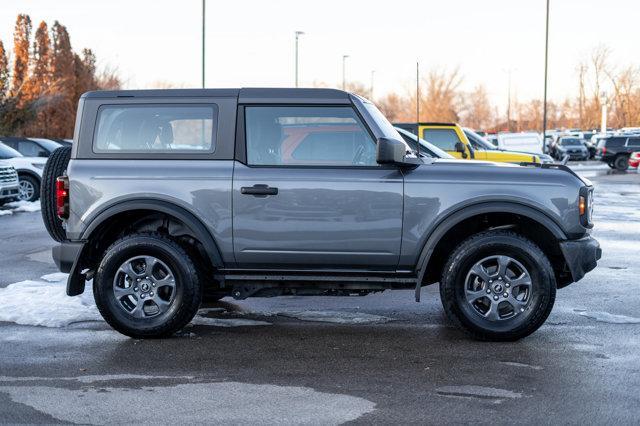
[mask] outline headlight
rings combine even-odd
[[[38,163],[32,163],[32,166],[38,169],[43,169],[45,165],[46,164]]]
[[[580,222],[584,227],[588,228],[592,228],[593,226],[592,218],[593,214],[593,187],[581,187],[579,195],[579,208]]]

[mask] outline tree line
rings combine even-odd
[[[602,105],[607,104],[607,127],[640,126],[640,67],[632,64],[620,67],[613,64],[611,50],[601,45],[592,51],[588,59],[577,65],[575,95],[560,101],[547,101],[547,129],[565,129],[569,128],[600,129]],[[529,130],[542,131],[543,113],[543,100],[512,101],[507,113],[500,112],[496,105],[491,103],[485,86],[481,84],[469,91],[462,90],[464,79],[458,67],[452,70],[432,69],[420,76],[419,121],[458,122],[465,126],[480,130],[497,131],[518,131]],[[414,86],[403,92],[394,92],[372,99],[391,122],[415,122],[417,115],[416,90]],[[371,89],[358,82],[351,82],[346,89],[371,98]]]
[[[114,69],[106,69],[99,73],[96,69],[96,58],[91,49],[84,48],[79,54],[73,51],[68,30],[56,20],[50,29],[45,21],[40,22],[34,35],[30,16],[21,13],[17,18],[13,35],[13,50],[11,59],[3,43],[0,39],[0,135],[23,136],[54,138],[72,138],[78,101],[81,94],[89,90],[106,89],[119,89],[122,83]]]

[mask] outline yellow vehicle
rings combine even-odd
[[[470,139],[464,129],[456,123],[396,123],[395,126],[408,130],[457,158],[514,163],[526,162],[541,163],[540,157],[536,154],[501,150],[495,147],[480,137]]]

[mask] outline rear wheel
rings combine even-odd
[[[93,287],[96,304],[105,321],[122,334],[136,338],[149,338],[170,336],[188,324],[196,314],[202,299],[202,291],[198,272],[192,260],[183,248],[168,237],[156,233],[152,234],[136,234],[119,239],[108,249],[96,273]]]
[[[623,155],[620,155],[615,158],[613,165],[614,164],[615,169],[622,171],[627,170],[629,166],[628,161],[628,157]]]
[[[56,241],[61,242],[66,239],[66,233],[61,220],[57,215],[56,200],[56,179],[64,174],[70,161],[71,147],[59,147],[49,157],[43,171],[41,194],[41,212],[44,224],[50,236]]]
[[[555,299],[556,285],[553,270],[546,256],[533,242],[513,232],[498,230],[480,233],[466,240],[455,249],[445,266],[440,286],[441,299],[448,317],[475,338],[483,340],[506,341],[516,340],[531,334],[543,324],[552,309]]]

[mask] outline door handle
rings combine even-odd
[[[267,186],[269,185],[263,184],[257,184],[250,187],[241,187],[241,194],[253,195],[258,197],[262,196],[262,197],[270,195],[278,195],[278,188],[272,187]]]

